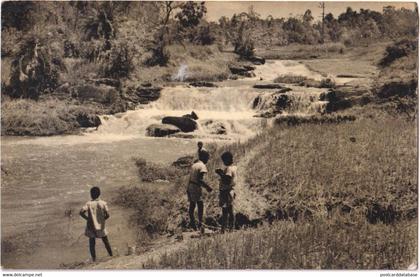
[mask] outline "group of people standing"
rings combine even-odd
[[[210,157],[209,153],[203,146],[203,142],[198,142],[198,160],[196,160],[192,166],[187,189],[187,194],[189,202],[189,208],[190,226],[194,229],[200,229],[200,233],[204,233],[204,228],[202,223],[204,206],[202,195],[202,188],[205,188],[209,193],[213,190],[204,180],[204,176],[208,171],[206,165]],[[234,188],[237,171],[237,167],[233,165],[233,156],[231,152],[227,151],[221,155],[221,159],[225,167],[224,169],[219,168],[214,171],[220,177],[219,186],[219,205],[222,209],[222,233],[226,231],[227,226],[232,231],[234,223],[233,204],[235,196]],[[197,227],[194,214],[196,206],[198,209],[198,225]]]
[[[203,146],[203,142],[198,142],[198,159],[192,164],[187,189],[187,193],[189,204],[190,227],[195,230],[199,229],[204,234],[203,217],[204,206],[202,194],[202,188],[205,188],[208,192],[212,192],[212,188],[204,181],[204,177],[208,172],[206,165],[210,157],[209,153]],[[96,261],[96,252],[95,250],[96,238],[101,238],[109,255],[113,255],[112,250],[107,235],[107,231],[105,227],[105,222],[110,216],[107,203],[100,199],[100,188],[96,186],[90,189],[91,200],[86,203],[82,208],[79,215],[86,220],[86,225],[85,234],[89,239],[89,247],[92,260]],[[221,155],[221,159],[224,165],[224,169],[219,168],[214,171],[220,177],[219,188],[219,205],[222,209],[222,233],[228,228],[232,231],[234,224],[233,203],[235,196],[234,189],[237,172],[237,168],[233,164],[233,156],[231,152],[227,151]],[[194,214],[196,206],[198,209],[198,226],[196,223]]]

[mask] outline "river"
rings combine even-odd
[[[135,110],[120,114],[101,117],[102,125],[96,130],[87,130],[83,135],[76,135],[45,137],[2,137],[1,142],[2,182],[1,191],[2,265],[7,268],[36,268],[45,269],[58,268],[62,264],[68,264],[87,260],[89,256],[87,244],[87,238],[83,236],[85,222],[79,217],[78,212],[83,203],[89,200],[89,190],[92,185],[99,185],[102,189],[103,200],[111,200],[120,186],[140,183],[133,159],[140,157],[153,162],[167,164],[184,155],[194,153],[197,140],[225,143],[246,139],[254,135],[267,125],[267,120],[255,116],[264,106],[264,102],[253,108],[254,98],[260,95],[268,99],[273,92],[251,88],[253,84],[260,82],[269,82],[279,75],[292,73],[320,80],[322,76],[296,61],[268,61],[265,65],[257,66],[256,77],[238,80],[219,82],[215,88],[199,88],[182,85],[163,88],[160,99],[147,105],[140,106]],[[198,130],[193,132],[194,139],[172,138],[150,138],[145,135],[147,126],[154,123],[159,123],[163,116],[188,114],[193,111],[198,114]],[[125,254],[128,245],[132,245],[137,240],[135,229],[128,222],[130,211],[111,206],[112,215],[109,221],[110,243],[119,254]],[[288,113],[307,114],[319,112],[326,103],[318,100],[320,95],[325,89],[308,88],[289,86],[293,90],[286,93],[292,98],[294,103]],[[98,256],[106,256],[103,244],[97,243]],[[217,134],[216,129],[223,124],[227,134]]]

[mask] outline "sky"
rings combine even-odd
[[[207,13],[206,18],[210,21],[217,21],[222,16],[230,17],[235,13],[247,12],[249,6],[253,6],[255,12],[259,13],[263,19],[269,15],[271,15],[275,18],[286,17],[301,15],[308,9],[310,9],[315,19],[319,19],[321,16],[321,10],[318,1],[307,2],[301,1],[297,2],[279,1],[206,1]],[[410,9],[415,9],[416,2],[353,2],[335,2],[325,1],[325,13],[331,13],[336,17],[343,12],[344,12],[349,5],[354,10],[358,11],[362,8],[378,11],[382,11],[383,7],[391,5],[400,8],[402,7]]]

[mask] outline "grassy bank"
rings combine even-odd
[[[149,259],[143,267],[151,269],[292,269],[406,269],[416,258],[417,253],[416,240],[417,224],[412,222],[393,226],[380,224],[373,225],[362,222],[343,223],[339,221],[321,219],[316,221],[304,223],[282,222],[256,229],[245,230],[223,235],[219,235],[194,242],[189,242],[186,249],[174,253],[164,254],[158,259]]]
[[[49,99],[41,101],[36,101],[28,99],[21,99],[13,100],[3,98],[1,106],[1,124],[2,126],[1,135],[20,135],[43,136],[66,134],[80,132],[80,125],[78,121],[81,117],[86,118],[92,117],[101,112],[101,110],[93,105],[82,105],[72,104],[71,102],[54,99]]]
[[[292,268],[401,269],[406,267],[416,259],[417,201],[416,124],[403,117],[394,117],[379,109],[370,107],[363,112],[359,108],[350,112],[359,116],[356,121],[343,123],[319,124],[308,123],[293,127],[281,125],[268,129],[245,143],[239,143],[222,146],[210,145],[212,159],[208,163],[209,172],[220,166],[219,155],[226,150],[233,151],[236,160],[248,159],[244,168],[238,169],[245,177],[246,185],[253,191],[264,198],[269,205],[263,220],[274,225],[230,233],[189,243],[187,249],[169,253],[146,263],[146,268]],[[185,176],[181,174],[178,185],[173,181],[165,185],[165,193],[148,191],[153,197],[143,201],[135,196],[147,193],[138,186],[124,192],[139,211],[150,211],[146,218],[156,218],[154,226],[161,226],[158,232],[172,232],[181,226],[187,217],[187,201],[182,186]],[[220,215],[216,193],[205,194],[206,217],[218,219]],[[206,178],[213,187],[217,187],[217,179],[212,173]],[[147,209],[145,205],[157,206],[161,200],[162,211]],[[261,155],[250,153],[266,153]]]

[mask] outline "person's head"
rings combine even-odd
[[[199,151],[199,160],[203,162],[205,165],[208,162],[209,158],[210,157],[208,152],[203,150]]]
[[[229,166],[233,164],[233,156],[231,152],[228,151],[224,152],[221,156],[221,158],[225,166]]]
[[[203,145],[203,143],[204,142],[200,141],[197,143],[198,149],[202,149]]]
[[[97,199],[100,195],[101,194],[100,189],[99,187],[95,186],[96,187],[92,187],[90,191],[91,198],[93,199]]]

